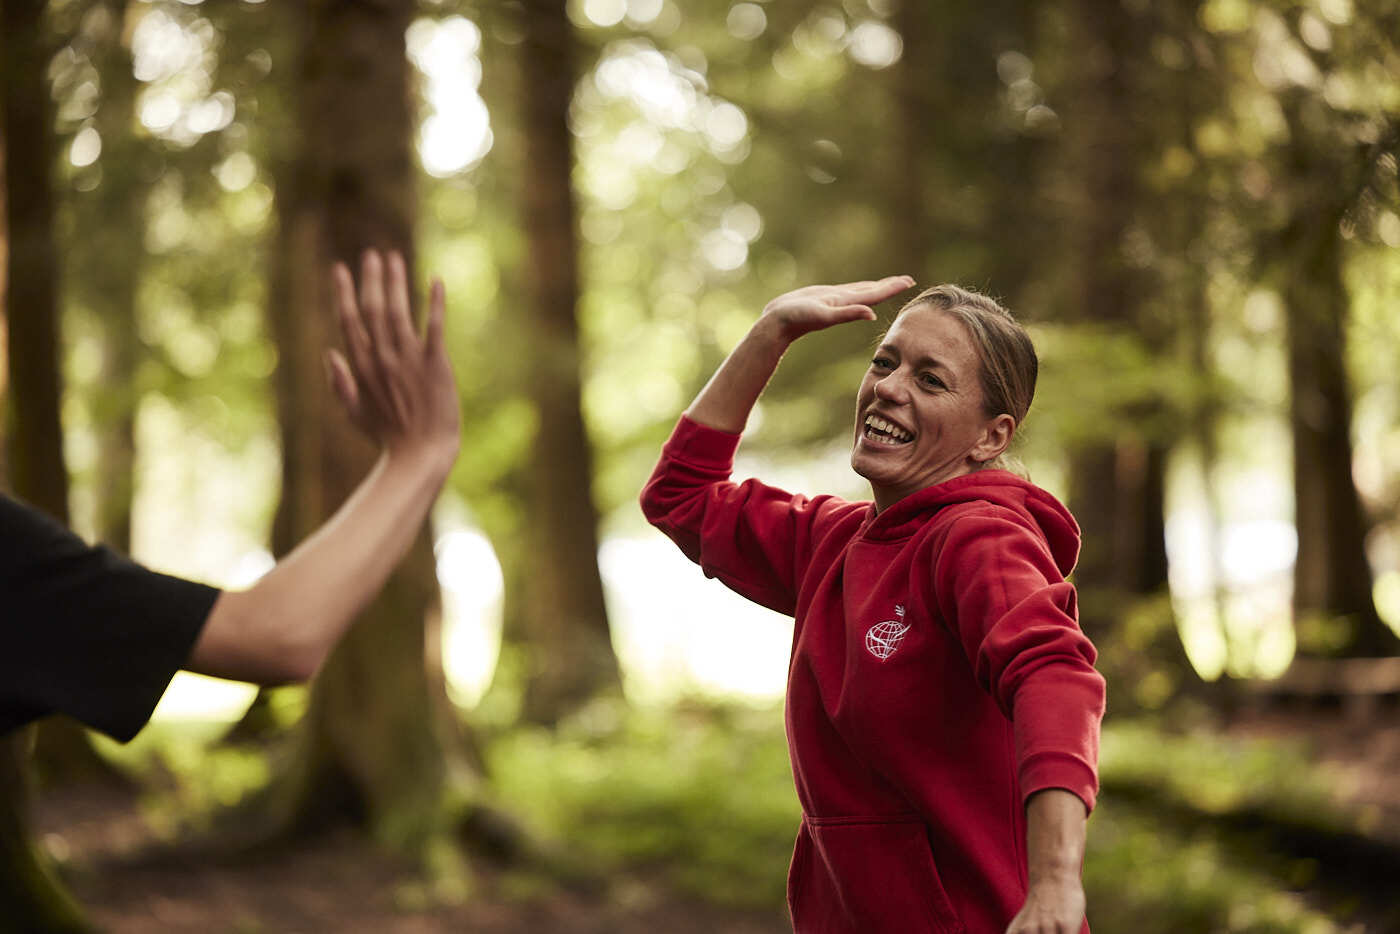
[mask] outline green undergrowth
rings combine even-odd
[[[1287,877],[1292,872],[1298,882],[1306,882],[1310,867],[1303,863],[1286,863],[1275,855],[1257,850],[1246,840],[1208,828],[1182,828],[1149,812],[1125,807],[1109,798],[1102,801],[1091,822],[1089,851],[1084,874],[1090,922],[1096,931],[1147,934],[1332,934],[1356,930],[1328,917],[1313,904],[1305,884],[1295,890]]]
[[[662,898],[667,891],[720,904],[782,913],[787,864],[800,815],[788,763],[780,708],[693,702],[664,707],[612,708],[578,718],[553,732],[532,728],[505,729],[492,735],[486,749],[495,803],[619,897],[642,887]],[[1322,893],[1316,864],[1295,854],[1276,852],[1267,836],[1241,831],[1230,819],[1244,810],[1323,828],[1352,826],[1329,802],[1325,782],[1300,745],[1274,741],[1247,741],[1206,732],[1172,734],[1145,721],[1107,724],[1102,743],[1103,795],[1091,821],[1085,876],[1091,922],[1098,932],[1131,931],[1135,934],[1335,934],[1372,930],[1344,911],[1327,914],[1340,903],[1335,890]],[[126,760],[155,781],[144,808],[159,826],[173,828],[194,813],[235,802],[268,778],[268,763],[259,751],[205,745],[212,736],[156,730]],[[549,889],[540,878],[517,893],[526,898]]]
[[[1310,763],[1304,742],[1288,740],[1249,740],[1204,730],[1181,733],[1166,732],[1146,721],[1105,724],[1100,752],[1100,778],[1111,794],[1114,785],[1156,789],[1163,795],[1209,814],[1223,814],[1248,808],[1329,829],[1344,829],[1350,823],[1334,804],[1325,779]]]
[[[97,748],[138,780],[146,791],[140,800],[143,817],[159,838],[172,839],[208,825],[209,818],[241,802],[246,796],[265,786],[272,776],[268,754],[260,748],[222,745],[219,741],[230,724],[216,721],[178,721],[152,724],[126,746],[94,734]]]
[[[601,873],[658,872],[680,890],[712,901],[781,910],[786,868],[799,815],[787,762],[780,711],[693,706],[672,710],[633,710],[609,730],[516,731],[501,735],[490,748],[491,767],[502,799],[538,832],[557,841]],[[1106,726],[1103,741],[1105,794],[1091,822],[1085,874],[1091,921],[1098,931],[1144,934],[1323,934],[1364,930],[1354,923],[1327,917],[1313,888],[1309,861],[1284,858],[1258,839],[1209,825],[1182,826],[1173,810],[1154,811],[1154,797],[1114,800],[1114,782],[1161,789],[1161,800],[1187,801],[1209,816],[1244,806],[1325,823],[1344,820],[1327,803],[1325,783],[1309,766],[1302,747],[1278,742],[1246,742],[1213,734],[1169,735],[1145,722]]]
[[[606,731],[568,724],[555,735],[543,730],[516,730],[498,737],[489,748],[490,772],[502,803],[544,837],[556,841],[575,859],[603,874],[626,872],[659,874],[678,890],[719,903],[748,907],[783,906],[787,864],[800,815],[786,753],[780,708],[686,706],[632,710]]]

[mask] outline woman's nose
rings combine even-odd
[[[874,386],[875,394],[882,400],[897,404],[901,404],[907,400],[908,392],[903,380],[897,372],[892,372],[877,381]]]

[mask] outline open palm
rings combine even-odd
[[[780,323],[784,335],[792,341],[804,334],[854,320],[874,320],[873,306],[913,286],[914,280],[908,276],[891,276],[876,280],[869,280],[833,285],[811,285],[789,292],[772,299],[762,313]]]

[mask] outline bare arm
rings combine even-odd
[[[1083,924],[1086,905],[1081,876],[1085,845],[1087,816],[1084,803],[1074,794],[1064,789],[1050,788],[1034,793],[1027,803],[1028,892],[1026,902],[1007,929],[1007,934],[1078,934]]]
[[[339,263],[334,270],[337,309],[347,353],[329,352],[326,365],[332,386],[354,422],[382,446],[381,457],[337,513],[248,590],[224,592],[215,603],[185,667],[196,672],[263,683],[276,683],[310,678],[362,608],[371,601],[412,544],[456,457],[460,434],[457,390],[443,341],[444,296],[440,281],[433,284],[425,335],[418,335],[411,322],[405,265],[397,252],[389,255],[387,264],[371,251],[363,259],[358,302],[349,270]]]
[[[803,334],[853,320],[873,320],[876,315],[870,306],[891,297],[912,286],[913,280],[906,276],[893,276],[878,280],[827,286],[811,286],[787,293],[772,300],[748,333],[735,348],[685,412],[691,419],[708,427],[737,434],[742,432],[749,414],[788,346]]]

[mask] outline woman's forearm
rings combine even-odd
[[[774,372],[789,343],[777,322],[768,315],[758,319],[747,334],[728,356],[686,411],[686,415],[694,421],[711,428],[736,434],[742,433],[751,410]]]
[[[1064,789],[1050,788],[1034,794],[1027,804],[1027,848],[1029,881],[1033,885],[1040,879],[1053,880],[1068,877],[1079,878],[1084,857],[1087,819],[1083,802],[1074,794]]]
[[[1061,788],[1048,788],[1033,794],[1027,804],[1027,845],[1028,891],[1026,903],[1008,928],[1008,934],[1052,932],[1056,934],[1078,934],[1084,921],[1085,903],[1081,876],[1085,847],[1087,815],[1085,805],[1077,795]]]
[[[193,649],[187,668],[205,674],[260,683],[280,683],[310,678],[359,612],[370,602],[410,547],[440,489],[456,450],[408,455],[382,455],[370,473],[330,520],[246,591],[227,591],[218,598]]]

